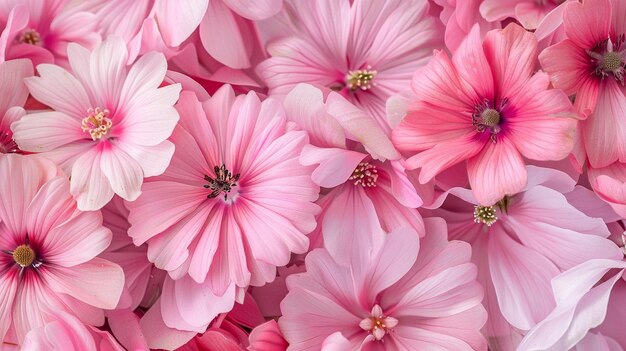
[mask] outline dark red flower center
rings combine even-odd
[[[233,175],[226,167],[224,163],[220,167],[216,166],[214,168],[215,177],[211,177],[207,175],[204,176],[204,179],[209,183],[204,185],[204,187],[212,191],[206,196],[209,198],[214,198],[218,196],[223,193],[224,195],[224,200],[226,201],[229,194],[233,187],[237,187],[237,181],[239,180],[240,174]]]

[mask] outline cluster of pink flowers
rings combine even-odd
[[[125,350],[248,351],[625,351],[626,343],[626,0],[1,0],[0,13],[0,350],[121,351]]]

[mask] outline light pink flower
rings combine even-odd
[[[470,261],[470,246],[459,241],[448,242],[445,222],[438,218],[425,219],[427,235],[420,240],[414,231],[403,228],[388,234],[380,245],[374,246],[360,241],[361,255],[355,255],[348,266],[337,263],[325,249],[313,250],[306,258],[307,273],[293,275],[288,278],[289,293],[281,305],[283,317],[279,319],[279,326],[289,344],[288,350],[321,350],[323,345],[330,350],[330,343],[341,343],[341,340],[325,340],[339,331],[349,342],[349,346],[340,350],[487,350],[487,345],[479,330],[485,322],[487,316],[480,302],[483,296],[482,289],[476,281],[476,268]]]
[[[575,186],[575,182],[567,175],[559,171],[528,166],[529,180],[524,192],[506,197],[493,206],[480,206],[469,190],[460,188],[450,190],[458,199],[449,197],[442,207],[434,212],[447,220],[451,239],[463,240],[472,244],[473,252],[472,260],[478,267],[478,276],[485,289],[485,306],[489,313],[489,320],[484,331],[495,347],[507,349],[514,347],[515,339],[548,315],[555,305],[550,285],[551,280],[560,273],[590,259],[599,258],[620,258],[622,254],[616,245],[607,238],[610,234],[602,219],[589,217],[571,204],[571,197],[574,202],[584,204],[587,210],[601,203],[590,190]]]
[[[111,242],[111,231],[102,226],[101,212],[81,212],[76,210],[76,203],[70,193],[70,182],[63,176],[57,176],[57,167],[49,161],[37,156],[24,156],[10,154],[0,158],[0,178],[5,180],[0,185],[0,256],[0,262],[3,266],[0,281],[0,339],[4,338],[9,328],[14,328],[19,343],[29,331],[56,319],[59,314],[64,312],[75,316],[85,323],[91,325],[101,325],[105,322],[103,309],[116,308],[124,282],[124,276],[120,267],[106,260],[97,257]]]
[[[561,274],[553,280],[552,286],[557,304],[548,316],[529,331],[519,346],[518,351],[543,350],[568,350],[578,344],[593,341],[587,339],[591,330],[610,337],[606,342],[613,347],[607,350],[615,351],[621,349],[614,346],[626,347],[623,330],[624,314],[623,307],[626,302],[626,283],[624,275],[626,264],[623,260],[591,259]],[[600,348],[578,348],[582,350],[603,350]]]
[[[195,304],[212,294],[234,296],[235,287],[245,288],[249,285],[261,285],[275,278],[275,266],[287,265],[291,253],[305,253],[309,243],[306,234],[315,228],[315,216],[320,208],[313,203],[318,197],[318,188],[310,179],[311,167],[300,166],[299,156],[308,139],[304,131],[289,131],[283,108],[277,100],[269,99],[262,102],[254,92],[236,98],[230,86],[224,86],[210,99],[201,104],[192,92],[183,92],[177,107],[182,120],[170,139],[178,146],[168,170],[161,176],[152,178],[143,186],[143,195],[133,202],[128,202],[130,228],[129,233],[137,245],[148,242],[148,257],[157,267],[167,270],[174,281],[165,281],[164,292],[171,289],[178,302],[162,303],[163,312],[173,318],[182,318],[190,330],[206,328],[211,319],[198,313],[189,313]],[[184,296],[192,293],[197,297],[193,299]],[[213,301],[207,301],[208,306],[214,305]],[[177,329],[186,329],[184,323]]]
[[[478,29],[474,28],[465,42],[450,59],[445,52],[438,52],[428,65],[416,72],[413,83],[413,90],[420,100],[411,102],[408,114],[393,132],[392,139],[398,149],[414,155],[406,161],[408,168],[421,168],[419,182],[425,183],[450,166],[466,161],[470,186],[481,205],[492,205],[507,195],[515,194],[525,186],[527,177],[522,156],[537,161],[565,159],[572,149],[576,120],[567,96],[561,90],[549,89],[549,77],[541,71],[533,74],[537,44],[535,36],[513,23],[503,30],[490,31],[483,43],[480,39]]]
[[[480,6],[480,13],[487,21],[492,22],[501,21],[510,18],[514,18],[519,21],[524,28],[531,30],[535,30],[549,12],[553,10],[565,0],[483,0]]]
[[[570,2],[566,5],[563,20],[567,39],[543,51],[539,56],[543,68],[550,76],[555,87],[563,90],[569,95],[575,95],[575,106],[584,117],[590,117],[580,123],[582,142],[591,166],[595,168],[605,167],[616,161],[626,162],[626,124],[621,117],[626,111],[626,99],[624,87],[626,56],[626,51],[624,18],[626,18],[626,0],[604,0],[592,1],[586,0],[581,3],[577,2]]]
[[[416,210],[421,204],[421,200],[406,175],[398,153],[387,136],[372,117],[350,103],[336,92],[330,92],[324,102],[322,91],[308,84],[302,84],[295,87],[286,97],[284,103],[288,118],[296,123],[310,134],[311,144],[305,147],[300,158],[302,164],[316,166],[311,178],[316,184],[329,189],[318,202],[322,209],[316,230],[310,235],[314,247],[321,246],[321,233],[324,240],[324,246],[338,261],[349,260],[352,249],[356,248],[356,242],[363,241],[374,242],[383,239],[375,229],[381,225],[385,231],[392,231],[400,227],[410,227],[420,235],[424,235],[422,218]]]
[[[93,327],[82,324],[79,320],[69,314],[61,313],[58,319],[49,322],[42,326],[32,330],[27,334],[21,350],[36,351],[60,350],[67,351],[124,351],[125,349],[119,345],[113,336],[107,332],[99,330]],[[135,351],[148,351],[148,349],[132,349]]]
[[[77,43],[91,49],[100,42],[100,35],[95,31],[97,22],[96,16],[90,13],[78,11],[70,8],[68,0],[50,0],[40,1],[18,0],[5,0],[0,3],[0,26],[3,30],[0,36],[0,62],[11,59],[22,58],[31,59],[34,65],[42,63],[55,63],[64,67],[68,66],[66,49],[69,43]]]
[[[26,84],[34,97],[55,110],[28,114],[12,125],[14,138],[21,150],[32,152],[38,152],[56,162],[66,173],[71,175],[71,192],[75,196],[80,210],[91,210],[100,209],[116,194],[127,200],[133,201],[139,196],[143,178],[162,174],[168,165],[175,146],[166,140],[171,134],[179,116],[173,106],[179,96],[180,84],[159,88],[166,73],[166,62],[162,54],[155,53],[145,54],[130,69],[126,66],[127,54],[124,44],[120,38],[110,38],[92,52],[76,44],[71,44],[68,49],[72,74],[55,65],[42,64],[37,67],[40,77],[26,78]]]
[[[479,10],[482,0],[432,0],[444,9],[440,13],[440,19],[445,26],[445,42],[446,46],[451,52],[455,52],[471,31],[475,24],[479,25],[482,39],[490,29],[497,29],[501,28],[500,22],[489,22],[482,17]]]
[[[31,62],[25,59],[20,59],[0,63],[0,103],[0,155],[10,153],[20,153],[21,151],[13,139],[13,134],[10,128],[12,123],[17,120],[25,114],[23,107],[29,94],[28,90],[23,82],[24,78],[29,77],[33,75],[33,68]]]
[[[257,66],[257,74],[266,81],[271,94],[286,95],[297,83],[308,83],[338,91],[356,105],[371,114],[386,132],[390,131],[385,114],[385,101],[391,95],[408,88],[412,72],[425,63],[438,43],[438,28],[428,12],[428,5],[426,1],[327,0],[313,1],[294,0],[286,2],[282,15],[289,24],[274,37],[267,50],[272,57]]]

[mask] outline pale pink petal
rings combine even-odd
[[[91,55],[89,65],[90,67],[91,89],[96,101],[92,102],[98,105],[86,107],[93,108],[97,107],[113,109],[117,109],[127,72],[126,64],[128,57],[127,50],[124,41],[119,37],[111,36],[94,50]],[[78,101],[88,101],[85,99],[77,99]]]
[[[261,0],[251,3],[244,0],[223,0],[229,8],[239,15],[248,19],[257,21],[266,19],[276,14],[282,9],[283,1],[281,0]]]
[[[76,200],[79,210],[96,210],[102,208],[105,204],[109,202],[115,193],[112,188],[110,183],[101,170],[101,153],[97,150],[98,148],[93,147],[77,158],[73,165],[71,172],[71,176],[70,191]]]
[[[502,229],[498,226],[497,230],[492,229],[490,233],[488,253],[490,272],[498,299],[498,303],[503,314],[509,323],[515,327],[524,330],[528,330],[538,322],[547,316],[550,311],[554,308],[555,304],[551,291],[550,282],[559,272],[558,268],[546,258],[535,251],[516,242]],[[527,289],[530,285],[534,289]]]
[[[119,342],[123,346],[128,350],[137,350],[146,351],[149,349],[140,326],[140,319],[138,315],[129,310],[116,310],[107,312],[107,321],[112,333]]]
[[[4,340],[7,332],[12,323],[12,309],[18,286],[18,280],[17,271],[11,270],[0,276],[0,297],[3,302],[0,306],[0,340]]]
[[[169,165],[175,150],[175,146],[172,142],[165,140],[159,144],[149,147],[127,143],[120,143],[118,148],[138,162],[143,172],[144,177],[150,177],[163,174]]]
[[[568,37],[585,49],[591,49],[595,46],[608,38],[611,22],[608,20],[611,15],[611,4],[610,0],[599,0],[595,1],[585,1],[581,3],[576,1],[567,3],[563,19],[565,31]]]
[[[21,150],[32,152],[47,152],[72,143],[86,139],[91,140],[90,134],[83,132],[80,128],[80,121],[64,113],[52,111],[28,114],[12,124],[13,136]]]
[[[0,101],[0,115],[4,115],[8,110],[10,108],[14,106],[23,106],[28,96],[29,92],[23,81],[25,78],[33,75],[33,68],[31,62],[25,59],[21,59],[17,60],[13,60],[1,63],[0,66],[0,89],[0,96],[4,96]]]
[[[123,97],[121,104],[125,106],[144,103],[140,99],[141,95],[159,87],[165,76],[167,65],[164,55],[155,52],[151,52],[144,55],[136,61],[130,69],[122,87],[121,94]],[[172,101],[170,105],[176,102]]]
[[[209,0],[199,0],[187,1],[182,3],[177,1],[167,0],[160,0],[155,3],[153,11],[155,11],[159,25],[160,31],[162,33],[165,43],[170,46],[178,46],[187,38],[188,38],[195,29],[200,23],[206,11],[209,4]]]
[[[113,309],[117,306],[124,284],[124,274],[122,269],[117,265],[108,261],[99,258],[95,258],[90,261],[70,268],[49,266],[45,271],[43,278],[48,286],[57,293],[70,295],[78,300],[93,306],[105,309]]]
[[[141,319],[140,324],[146,338],[149,347],[153,349],[162,349],[173,350],[183,345],[197,335],[197,332],[183,331],[167,327],[163,320],[160,300],[157,300],[155,304],[147,311]]]
[[[41,240],[45,240],[49,231],[69,220],[76,209],[75,202],[69,192],[69,181],[64,177],[56,177],[45,183],[39,190],[28,206],[26,213],[26,225],[29,239]],[[95,218],[101,221],[101,218]]]
[[[323,187],[332,188],[346,182],[352,174],[357,166],[367,155],[354,151],[335,148],[320,148],[310,145],[306,145],[303,149],[300,158],[300,162],[306,166],[319,164],[310,177],[315,183]]]
[[[240,69],[250,67],[249,52],[249,47],[250,43],[245,42],[250,39],[241,32],[242,28],[235,14],[221,1],[210,1],[207,12],[200,24],[199,31],[201,40],[204,47],[209,54],[218,61],[232,68]]]
[[[469,159],[467,167],[470,185],[476,198],[480,204],[487,206],[493,205],[500,200],[506,195],[513,195],[520,191],[526,186],[527,178],[527,173],[524,167],[524,162],[512,142],[508,139],[503,137],[498,139],[497,143],[488,143],[482,151],[474,157]]]
[[[109,148],[102,151],[100,155],[100,168],[102,173],[108,180],[114,192],[125,200],[132,201],[136,200],[141,193],[141,187],[144,175],[138,162],[132,158],[122,150],[112,143]]]

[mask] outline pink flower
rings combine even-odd
[[[480,5],[480,13],[489,22],[501,21],[510,18],[514,18],[520,22],[524,28],[531,30],[536,29],[541,22],[546,16],[550,12],[565,0],[484,0]]]
[[[390,131],[385,115],[385,101],[391,95],[407,88],[413,71],[424,64],[431,55],[438,38],[436,23],[429,15],[427,1],[405,1],[329,0],[311,1],[294,0],[286,3],[282,14],[289,25],[273,31],[281,30],[267,48],[272,57],[258,65],[257,72],[266,82],[272,94],[285,95],[298,83],[307,83],[338,91],[356,105],[371,114],[386,132]]]
[[[113,309],[117,305],[124,282],[123,272],[118,265],[97,257],[111,242],[111,231],[102,226],[102,215],[98,212],[81,212],[76,210],[76,204],[70,193],[70,184],[64,176],[56,176],[58,168],[50,162],[37,156],[24,156],[10,154],[0,158],[0,178],[6,180],[0,184],[0,231],[2,238],[0,242],[2,273],[0,280],[0,294],[2,298],[0,306],[0,339],[3,339],[8,329],[13,327],[20,343],[28,332],[58,318],[59,314],[66,313],[77,317],[81,322],[91,325],[101,325],[105,322],[103,309]]]
[[[539,56],[543,68],[550,76],[555,87],[563,90],[569,95],[575,95],[575,106],[584,117],[590,117],[580,123],[582,142],[591,166],[595,168],[605,167],[616,161],[626,162],[626,123],[619,117],[626,112],[626,99],[624,87],[626,56],[626,46],[625,42],[626,28],[623,24],[626,16],[626,0],[604,0],[592,1],[586,0],[582,2],[569,2],[565,8],[563,21],[567,39],[544,50]]]
[[[299,156],[308,139],[305,132],[289,130],[282,105],[271,99],[261,102],[254,92],[236,98],[230,86],[224,86],[210,99],[201,104],[192,92],[183,92],[177,107],[182,120],[170,139],[178,146],[171,164],[162,176],[152,178],[143,186],[143,195],[133,202],[128,202],[130,227],[129,234],[137,245],[148,242],[148,257],[157,267],[167,270],[174,281],[165,281],[164,292],[171,289],[178,302],[163,304],[163,312],[186,320],[187,330],[206,328],[211,319],[199,321],[206,317],[189,315],[187,310],[210,294],[203,290],[191,291],[195,289],[207,289],[218,297],[227,293],[234,298],[235,287],[245,288],[249,285],[261,285],[275,278],[275,266],[287,265],[291,252],[306,253],[309,243],[306,234],[315,228],[315,215],[319,209],[313,202],[318,197],[318,187],[310,180],[311,168],[299,165]],[[196,299],[187,298],[185,294],[194,294]],[[206,300],[209,307],[215,303]]]
[[[3,30],[0,36],[0,61],[19,58],[30,58],[35,66],[41,63],[55,63],[64,67],[68,66],[66,49],[69,43],[77,43],[91,49],[100,42],[100,35],[95,32],[97,21],[96,15],[85,12],[76,11],[69,6],[67,0],[30,1],[24,0],[5,0],[0,5],[0,26]]]
[[[445,222],[438,218],[425,219],[427,235],[420,240],[415,232],[405,228],[397,230],[385,236],[384,242],[377,246],[359,243],[361,255],[355,255],[348,266],[341,265],[324,249],[313,250],[306,258],[307,273],[289,276],[288,281],[289,293],[281,305],[283,316],[279,321],[279,326],[289,344],[288,350],[321,350],[324,343],[325,350],[332,350],[331,345],[342,343],[341,337],[333,334],[340,332],[349,342],[349,347],[338,348],[337,344],[333,350],[438,350],[487,350],[486,342],[479,331],[486,319],[486,314],[480,303],[483,296],[482,289],[476,281],[476,268],[470,261],[470,246],[458,241],[448,242]],[[334,340],[327,340],[330,335]]]
[[[477,26],[451,59],[445,52],[438,52],[430,63],[415,74],[412,88],[420,100],[412,102],[407,116],[393,132],[392,139],[398,149],[414,155],[406,161],[408,168],[421,168],[419,182],[425,183],[450,166],[466,161],[469,182],[479,203],[483,205],[492,205],[507,195],[515,194],[525,186],[527,178],[522,155],[533,160],[561,160],[569,154],[573,146],[573,135],[577,121],[568,98],[562,91],[548,88],[548,76],[541,72],[533,74],[537,43],[534,36],[517,25],[510,25],[503,30],[490,31],[482,44]]]
[[[314,247],[321,246],[320,233],[324,236],[324,247],[340,261],[349,259],[351,250],[357,247],[355,243],[361,241],[376,241],[382,239],[376,230],[381,224],[385,231],[392,231],[400,227],[410,227],[423,236],[423,221],[416,209],[422,203],[399,160],[400,156],[389,139],[373,118],[350,103],[336,92],[330,92],[325,102],[321,90],[307,84],[297,85],[287,96],[284,102],[288,117],[309,133],[312,145],[306,145],[300,158],[302,164],[316,166],[311,178],[316,184],[329,189],[317,203],[323,208],[318,220],[317,230],[310,235]]]
[[[22,117],[25,113],[23,107],[29,94],[28,90],[23,82],[24,78],[29,77],[33,75],[33,68],[31,62],[25,59],[20,59],[0,63],[0,96],[3,96],[0,100],[0,155],[10,153],[20,153],[21,151],[13,139],[13,134],[10,128],[12,123]]]
[[[49,322],[42,326],[32,330],[27,334],[23,345],[22,350],[37,351],[57,350],[70,351],[124,351],[125,349],[119,345],[113,336],[107,332],[99,330],[93,327],[84,325],[77,319],[70,315],[62,313],[57,320]],[[136,351],[140,351],[142,349],[132,349]]]
[[[166,63],[163,55],[155,53],[145,54],[129,70],[126,65],[127,55],[124,43],[118,38],[110,38],[91,53],[79,45],[71,44],[68,49],[72,74],[57,66],[44,64],[37,67],[40,77],[27,78],[26,83],[33,96],[55,110],[28,114],[12,125],[14,138],[21,150],[32,152],[38,152],[56,162],[66,173],[71,175],[71,192],[75,196],[80,210],[93,210],[101,208],[116,194],[127,200],[133,201],[139,196],[143,178],[162,174],[168,165],[175,146],[166,140],[171,134],[179,116],[173,106],[178,98],[180,88],[178,84],[158,88],[166,73]]]
[[[471,31],[475,24],[479,25],[481,33],[481,38],[491,29],[500,29],[502,25],[498,22],[489,22],[482,17],[479,10],[482,0],[433,0],[437,5],[444,7],[439,16],[445,27],[445,42],[446,46],[451,52],[455,52]]]
[[[506,349],[515,348],[510,344],[520,334],[530,329],[549,314],[555,305],[550,283],[559,273],[587,260],[597,258],[620,258],[622,254],[615,244],[607,239],[609,232],[602,219],[590,217],[572,205],[572,202],[584,204],[586,210],[602,204],[593,193],[583,187],[575,187],[575,182],[567,175],[559,171],[528,166],[529,182],[523,193],[506,197],[493,206],[481,206],[473,197],[470,190],[458,188],[449,191],[460,199],[450,198],[435,214],[447,219],[450,231],[450,238],[472,243],[473,253],[472,261],[478,266],[478,276],[486,291],[485,305],[490,317],[485,330],[486,334],[494,344]]]

